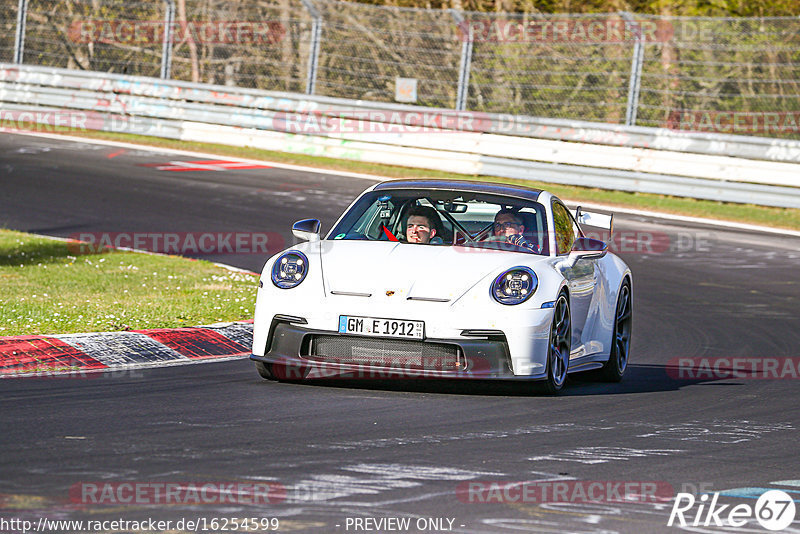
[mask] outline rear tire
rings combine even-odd
[[[547,377],[545,383],[545,390],[550,394],[557,394],[562,390],[567,378],[571,345],[571,319],[569,303],[566,293],[561,293],[554,306],[554,314],[549,338],[547,360]]]
[[[614,328],[612,335],[612,345],[609,359],[602,368],[601,374],[603,381],[614,382],[621,382],[629,361],[632,324],[632,295],[630,281],[626,278],[620,289],[615,312]]]

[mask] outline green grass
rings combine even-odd
[[[215,144],[181,141],[129,134],[93,131],[70,131],[65,133],[92,138],[128,142],[158,147],[197,151],[230,156],[313,167],[327,170],[355,172],[394,178],[430,178],[465,179],[525,185],[547,189],[563,199],[579,202],[596,202],[614,206],[657,211],[667,213],[724,220],[796,230],[800,230],[800,209],[776,208],[745,204],[737,204],[642,193],[632,193],[487,176],[473,176],[451,173],[313,156]]]
[[[0,231],[0,336],[68,333],[178,327],[248,319],[253,317],[257,278],[249,274],[232,272],[207,262],[171,256],[164,256],[118,251],[79,255],[78,248],[67,243],[8,230]]]

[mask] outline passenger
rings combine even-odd
[[[414,206],[409,210],[406,225],[406,239],[408,243],[429,244],[438,244],[442,243],[441,238],[436,237],[438,225],[440,221],[439,216],[434,208],[426,206]]]
[[[512,244],[518,247],[526,249],[538,254],[542,251],[539,246],[528,241],[523,235],[525,228],[522,219],[516,211],[511,209],[501,209],[495,216],[493,227],[493,233],[496,239],[505,238],[505,242]]]

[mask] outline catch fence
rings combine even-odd
[[[220,0],[18,0],[0,5],[0,62],[131,75],[385,103],[403,101],[429,107],[708,132],[800,139],[800,18],[710,18],[660,17],[626,13],[581,15],[506,14],[389,7],[328,0],[268,0],[259,2]]]

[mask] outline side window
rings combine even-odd
[[[575,240],[579,234],[578,230],[565,206],[557,202],[553,202],[553,214],[555,229],[555,235],[557,254],[559,255],[569,253]]]

